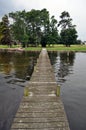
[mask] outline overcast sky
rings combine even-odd
[[[26,11],[30,11],[32,9],[40,9],[38,10],[45,8],[49,11],[51,16],[54,15],[57,20],[59,20],[59,18],[60,14],[64,11],[68,11],[70,15],[73,20],[73,24],[77,25],[76,30],[78,31],[79,39],[84,40],[86,40],[86,0],[0,0],[0,20],[1,18],[4,14],[8,14],[8,13],[17,11],[21,11],[25,9]]]

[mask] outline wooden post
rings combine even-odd
[[[28,96],[29,94],[29,92],[28,87],[25,87],[24,90],[24,96]]]
[[[56,94],[59,98],[60,95],[60,85],[57,86]]]

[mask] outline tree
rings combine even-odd
[[[48,42],[49,34],[50,30],[50,26],[49,15],[49,10],[48,12],[45,8],[43,9],[42,9],[40,13],[41,13],[41,33],[42,31],[41,39],[41,43],[43,47],[47,47],[46,46]]]
[[[74,44],[77,42],[77,32],[75,28],[75,25],[72,25],[72,19],[70,17],[69,13],[65,11],[63,12],[62,12],[60,17],[61,19],[59,22],[58,26],[61,26],[61,31],[60,35],[61,39],[61,43],[62,43],[67,46],[71,46],[69,45]]]
[[[50,22],[50,43],[55,44],[57,44],[59,40],[58,29],[57,28],[58,24],[57,26],[57,21],[54,16],[52,16]]]
[[[15,41],[20,41],[22,43],[26,42],[27,44],[28,40],[27,27],[26,20],[25,22],[26,14],[25,9],[24,11],[20,12],[22,11],[18,11],[14,13],[12,12],[13,13],[9,13],[9,18],[10,16],[13,20],[13,23],[9,26],[11,26],[11,31],[13,39],[17,40]]]
[[[68,12],[64,11],[65,12],[62,12],[60,17],[61,19],[59,22],[58,26],[61,26],[62,30],[64,30],[68,28],[74,27],[76,25],[72,25],[72,19],[70,18],[70,14]]]
[[[40,39],[41,33],[41,23],[40,14],[40,10],[36,10],[32,9],[32,10],[26,13],[26,21],[28,29],[29,39],[29,43],[35,45],[36,47],[38,43],[39,45],[40,41],[41,37]]]
[[[11,39],[10,32],[9,23],[8,16],[6,15],[4,15],[3,19],[2,17],[2,22],[0,22],[0,43],[4,45],[5,45],[8,44],[6,45],[11,45]]]
[[[62,30],[60,34],[61,36],[61,43],[62,43],[67,46],[70,46],[72,44],[78,43],[77,42],[76,38],[77,40],[77,33],[75,28],[69,28],[65,30]]]
[[[43,47],[45,44],[45,47],[47,43],[50,47],[50,44],[56,44],[58,41],[58,34],[57,25],[57,21],[53,15],[50,19],[49,14],[49,12],[45,9],[44,9],[40,12],[42,12],[42,18],[41,16],[42,22],[42,42],[41,40]]]
[[[0,22],[0,43],[1,45],[1,41],[3,37],[4,36],[2,32],[3,28],[2,26],[2,22]]]

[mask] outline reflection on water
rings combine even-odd
[[[64,78],[71,73],[72,73],[72,67],[74,63],[75,55],[75,53],[71,52],[61,52],[63,53],[57,52],[58,53],[54,52],[51,52],[53,53],[49,53],[49,56],[51,60],[51,64],[53,65],[55,73],[55,76],[58,83],[58,80],[61,85],[64,81],[65,82],[66,79]]]
[[[68,117],[69,123],[71,130],[86,130],[86,100],[85,102],[86,96],[86,63],[86,53],[76,52],[78,53],[70,52],[55,52],[53,53],[49,53],[50,58],[52,63],[55,74],[56,79],[58,84],[61,84],[61,95],[64,105],[66,112]]]
[[[36,63],[37,58],[39,54],[40,53],[34,52],[4,52],[0,52],[0,130],[9,130],[10,128],[11,123],[14,116],[18,108],[19,103],[23,95],[23,89],[26,84],[27,84],[28,80],[29,80],[34,68],[34,66]]]
[[[34,52],[36,53],[28,52],[30,53],[26,52],[15,53],[17,52],[14,53],[10,52],[3,52],[5,53],[0,53],[0,72],[1,72],[7,75],[15,76],[15,78],[25,79],[26,78],[32,74],[33,67],[36,62],[36,58],[38,57],[38,53]]]

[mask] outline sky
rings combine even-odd
[[[11,12],[20,11],[24,10],[29,11],[32,9],[37,9],[42,10],[40,9],[46,8],[49,12],[51,17],[53,14],[58,21],[59,21],[59,17],[63,11],[68,11],[70,15],[70,16],[73,20],[72,24],[76,25],[76,29],[78,33],[78,39],[83,40],[81,41],[86,41],[86,0],[0,0],[0,21],[1,19],[4,15],[9,13]]]

